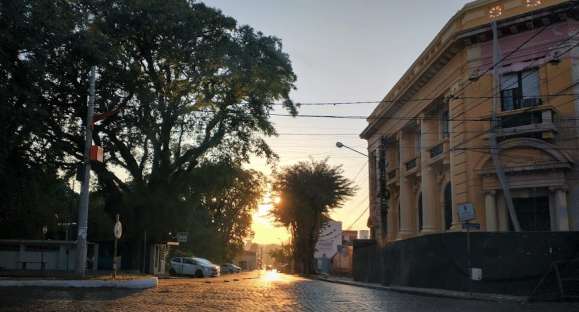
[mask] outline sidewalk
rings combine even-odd
[[[327,276],[315,276],[312,278],[327,282],[367,288],[388,291],[392,291],[404,293],[428,296],[446,297],[451,298],[473,300],[478,300],[500,302],[512,302],[523,303],[527,301],[527,297],[497,294],[456,291],[440,289],[423,288],[396,286],[384,286],[380,284],[359,282],[355,281],[350,278]]]
[[[158,283],[158,278],[150,275],[136,274],[129,274],[119,273],[116,279],[112,279],[112,274],[92,274],[82,277],[78,276],[74,273],[52,272],[44,272],[40,274],[37,272],[5,272],[0,277],[0,288],[5,287],[35,287],[58,288],[116,288],[139,289],[144,289],[157,287]]]

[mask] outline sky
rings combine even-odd
[[[301,103],[379,101],[383,98],[451,17],[468,1],[464,0],[238,0],[205,0],[206,5],[220,9],[225,15],[235,18],[239,24],[246,24],[261,32],[281,39],[284,51],[288,53],[297,77],[296,90],[290,95],[294,101]],[[267,141],[280,158],[277,166],[282,167],[311,159],[320,160],[328,158],[331,165],[342,165],[345,176],[353,181],[358,187],[357,194],[332,213],[333,219],[342,222],[343,229],[367,230],[368,210],[368,170],[366,158],[348,150],[335,148],[337,140],[366,154],[366,142],[358,137],[367,124],[366,120],[274,117],[271,118],[280,135]],[[288,235],[285,229],[274,226],[267,214],[267,206],[261,206],[254,216],[253,229],[255,233],[254,242],[265,244],[287,242]],[[323,106],[301,106],[299,114],[320,114],[368,116],[377,104],[366,104]],[[272,169],[262,160],[255,158],[249,166],[270,175]]]

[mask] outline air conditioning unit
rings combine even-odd
[[[477,81],[480,77],[479,78],[479,73],[478,69],[474,69],[470,71],[469,76],[469,81]]]

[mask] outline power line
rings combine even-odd
[[[362,212],[349,227],[346,228],[349,230],[362,218],[362,217],[369,209],[369,206],[363,211]]]

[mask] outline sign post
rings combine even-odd
[[[44,248],[45,248],[44,244],[41,248],[41,263],[40,261],[41,271],[44,272],[45,270],[44,253]],[[47,225],[44,225],[42,228],[43,240],[46,240],[46,235],[48,230]]]
[[[463,229],[466,229],[466,241],[467,263],[467,268],[469,283],[469,291],[472,291],[472,281],[474,277],[473,270],[471,262],[471,253],[470,230],[473,229],[480,229],[480,224],[470,223],[470,221],[476,219],[476,216],[474,206],[470,203],[465,203],[458,206],[459,221],[462,223]],[[479,275],[477,270],[477,280],[479,280],[478,275]]]
[[[176,238],[179,243],[187,243],[188,239],[188,232],[177,232],[176,234]]]
[[[118,239],[120,239],[122,235],[122,224],[119,219],[121,219],[120,218],[119,214],[116,214],[116,222],[113,230],[115,239],[114,242],[113,263],[113,279],[116,279],[117,271],[117,257]]]

